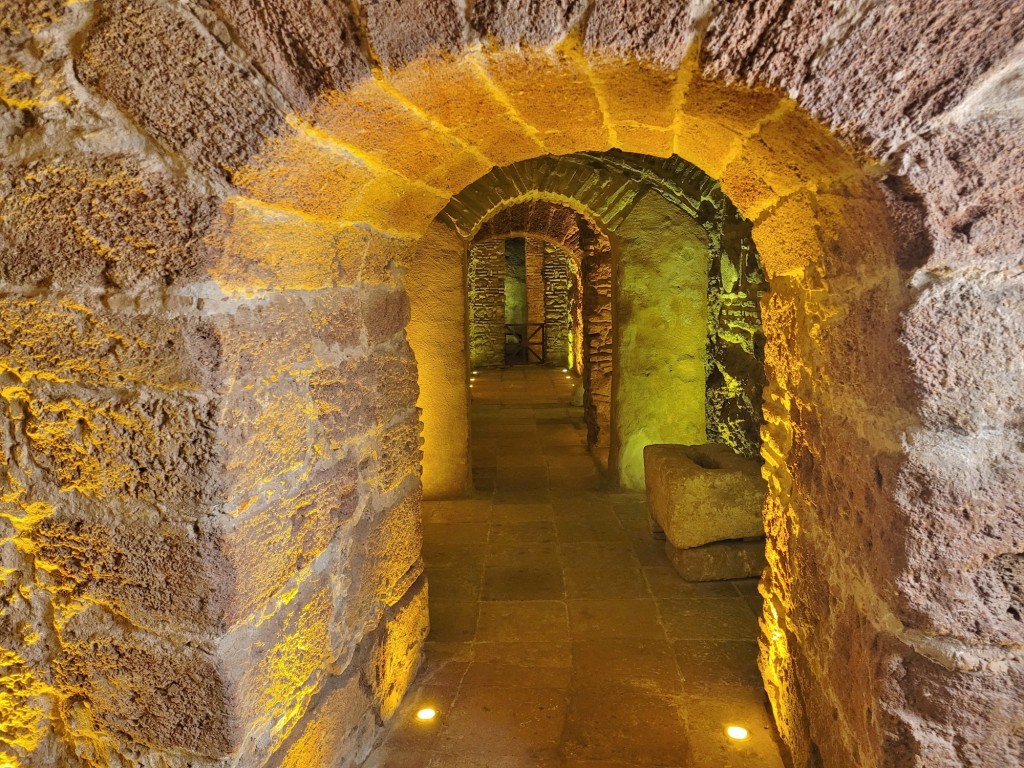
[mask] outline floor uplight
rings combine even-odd
[[[726,733],[731,740],[742,741],[749,739],[750,735],[749,731],[745,727],[733,725],[726,728]]]
[[[437,711],[433,708],[427,707],[419,710],[416,714],[417,719],[423,721],[429,721],[434,719],[437,715]]]

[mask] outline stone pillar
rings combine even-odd
[[[470,365],[475,368],[500,367],[504,365],[505,324],[505,244],[503,240],[493,240],[482,243],[473,243],[469,253],[468,287],[469,303],[469,337]]]
[[[542,273],[543,285],[544,321],[547,329],[545,363],[553,366],[564,367],[568,365],[569,351],[570,305],[573,285],[569,265],[570,257],[562,250],[550,244],[545,244]]]
[[[612,257],[608,250],[596,250],[585,255],[582,262],[583,293],[582,297],[583,357],[583,374],[585,378],[584,413],[588,431],[588,445],[596,461],[606,470],[609,466],[612,432],[611,428],[612,410],[612,388],[614,345],[612,309]]]
[[[641,195],[617,231],[622,246],[616,271],[615,323],[616,355],[612,464],[622,487],[639,490],[644,488],[643,448],[652,443],[698,444],[706,440],[705,373],[709,241],[706,231],[691,215],[651,190]]]

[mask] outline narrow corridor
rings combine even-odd
[[[649,532],[643,496],[606,491],[586,449],[582,409],[568,406],[573,380],[559,370],[525,367],[481,372],[473,380],[472,428],[475,499],[424,503],[424,554],[429,581],[431,630],[424,669],[394,720],[383,746],[367,764],[375,768],[781,768],[756,664],[758,594],[754,580],[689,585],[680,579]],[[746,741],[731,741],[724,729],[740,725],[751,733]],[[415,714],[423,707],[436,708],[437,718],[422,723]]]

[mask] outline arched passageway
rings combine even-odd
[[[618,150],[686,160],[715,180],[748,221],[771,289],[761,304],[768,375],[763,452],[769,486],[761,668],[781,737],[797,766],[1001,766],[1021,761],[1021,363],[1020,111],[1014,97],[1024,19],[1016,2],[875,3],[849,10],[744,2],[687,5],[621,1],[551,4],[461,3],[229,3],[110,0],[2,5],[4,196],[0,202],[3,482],[3,759],[13,765],[298,765],[360,762],[413,679],[426,630],[426,582],[421,578],[418,462],[422,419],[424,489],[433,496],[467,489],[465,334],[447,337],[431,321],[464,312],[464,274],[446,259],[462,239],[435,219],[458,192],[492,171],[540,156]]]

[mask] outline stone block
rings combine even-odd
[[[311,768],[322,766],[336,766],[347,768],[361,764],[370,751],[377,733],[377,726],[368,694],[357,671],[350,671],[330,679],[311,703],[307,713],[267,766],[271,768]]]
[[[739,457],[726,445],[708,444],[695,446],[675,445],[649,445],[644,451],[648,504],[652,517],[663,530],[672,546],[683,549],[726,540],[762,536],[764,532],[761,515],[766,493],[766,486],[760,475],[759,461]]]
[[[386,505],[383,510],[366,510],[352,535],[354,541],[346,568],[351,580],[350,590],[346,600],[346,611],[354,617],[364,619],[378,614],[379,608],[394,604],[405,592],[408,573],[421,571],[420,557],[422,542],[421,490],[417,482],[409,482],[413,487],[403,499]]]
[[[346,92],[334,92],[318,101],[312,120],[317,128],[363,156],[370,158],[409,181],[425,183],[451,193],[457,192],[489,171],[492,166],[455,139],[444,127],[412,109],[396,93],[371,79]]]
[[[352,518],[357,501],[354,491],[355,465],[344,463],[317,472],[298,494],[258,506],[236,520],[222,517],[196,524],[161,521],[154,515],[137,514],[113,520],[91,505],[62,506],[40,521],[27,537],[33,544],[41,582],[58,594],[105,604],[112,612],[144,630],[203,638],[227,629],[262,607],[271,596],[326,549],[340,527]]]
[[[211,257],[201,240],[216,215],[219,203],[215,197],[165,173],[153,170],[132,156],[78,156],[70,153],[59,161],[37,165],[30,174],[7,166],[0,174],[0,242],[4,245],[4,257],[0,262],[0,280],[17,286],[44,283],[58,288],[105,287],[139,291],[163,291],[206,279]]]
[[[223,290],[233,293],[247,293],[270,290],[313,290],[342,285],[352,285],[360,279],[372,231],[367,227],[311,218],[245,198],[231,198],[210,239],[217,244],[217,259],[210,272]],[[315,204],[294,198],[295,205]]]
[[[487,55],[481,61],[488,74],[505,93],[518,114],[538,132],[538,138],[551,154],[567,154],[584,150],[603,151],[612,147],[603,112],[584,60],[577,62],[560,53],[538,54],[529,58],[510,53],[495,53]],[[569,111],[576,117],[568,124],[564,118]]]
[[[405,97],[443,124],[458,137],[477,149],[500,167],[543,154],[544,150],[524,124],[513,113],[509,104],[501,99],[484,73],[469,59],[426,58],[414,62],[392,73],[391,85]],[[451,93],[459,93],[459,100],[451,99]]]
[[[340,145],[327,143],[315,135],[294,131],[281,137],[269,140],[255,163],[235,174],[234,182],[241,192],[259,202],[267,203],[323,222],[314,221],[320,228],[338,225],[351,217],[354,201],[375,176],[375,172]],[[300,224],[292,224],[285,219],[282,223],[285,227],[294,227],[298,235],[304,237],[314,249],[322,248],[315,227],[304,227]],[[269,233],[276,232],[275,221],[281,221],[280,214],[267,213]],[[290,229],[283,229],[276,242],[281,242],[282,236],[292,236]],[[319,256],[319,250],[311,251],[306,247],[299,251]],[[312,238],[306,232],[314,231]],[[278,258],[287,258],[287,252]]]
[[[921,409],[926,425],[965,433],[1006,428],[1021,424],[1024,419],[1024,394],[1020,386],[1024,371],[1024,356],[1020,355],[1019,341],[1024,335],[1024,280],[994,279],[971,275],[935,281],[918,295],[904,317],[903,342],[909,350],[910,363],[921,400]]]
[[[125,739],[159,750],[182,750],[203,758],[225,757],[236,750],[243,736],[243,724],[235,717],[230,680],[214,654],[206,650],[182,646],[142,633],[119,627],[94,606],[75,615],[62,631],[59,656],[54,659],[52,673],[58,688],[70,698],[67,716],[102,740]]]
[[[933,239],[934,253],[928,254],[927,265],[935,269],[1019,269],[1024,251],[1024,235],[1017,225],[1024,217],[1024,201],[1020,191],[1024,185],[1024,152],[1014,120],[975,120],[965,124],[951,125],[927,140],[917,139],[907,146],[907,180],[927,202],[929,237]]]
[[[425,53],[442,52],[455,53],[464,45],[467,34],[465,9],[461,4],[452,0],[371,0],[360,5],[364,13],[372,47],[383,65],[389,68],[400,68]]]
[[[273,0],[216,0],[215,5],[222,17],[229,23],[242,44],[296,109],[303,110],[319,94],[327,89],[345,87],[369,75],[370,68],[362,53],[358,20],[348,4],[331,0],[302,0],[298,2],[278,3]],[[327,28],[332,34],[323,34]]]
[[[429,630],[427,603],[428,592],[426,577],[421,577],[400,601],[386,611],[383,621],[374,638],[371,650],[369,676],[375,704],[382,719],[387,720],[393,715],[417,673],[422,661],[423,645]]]
[[[134,121],[171,150],[208,171],[228,177],[260,149],[264,138],[277,131],[283,116],[254,72],[235,62],[216,39],[185,8],[150,0],[116,0],[104,5],[77,48],[76,72],[85,84],[100,95],[113,101]]]
[[[765,556],[765,543],[762,538],[749,541],[724,541],[688,548],[674,547],[670,541],[666,541],[666,553],[673,566],[683,579],[693,582],[702,582],[759,577],[767,563]]]

